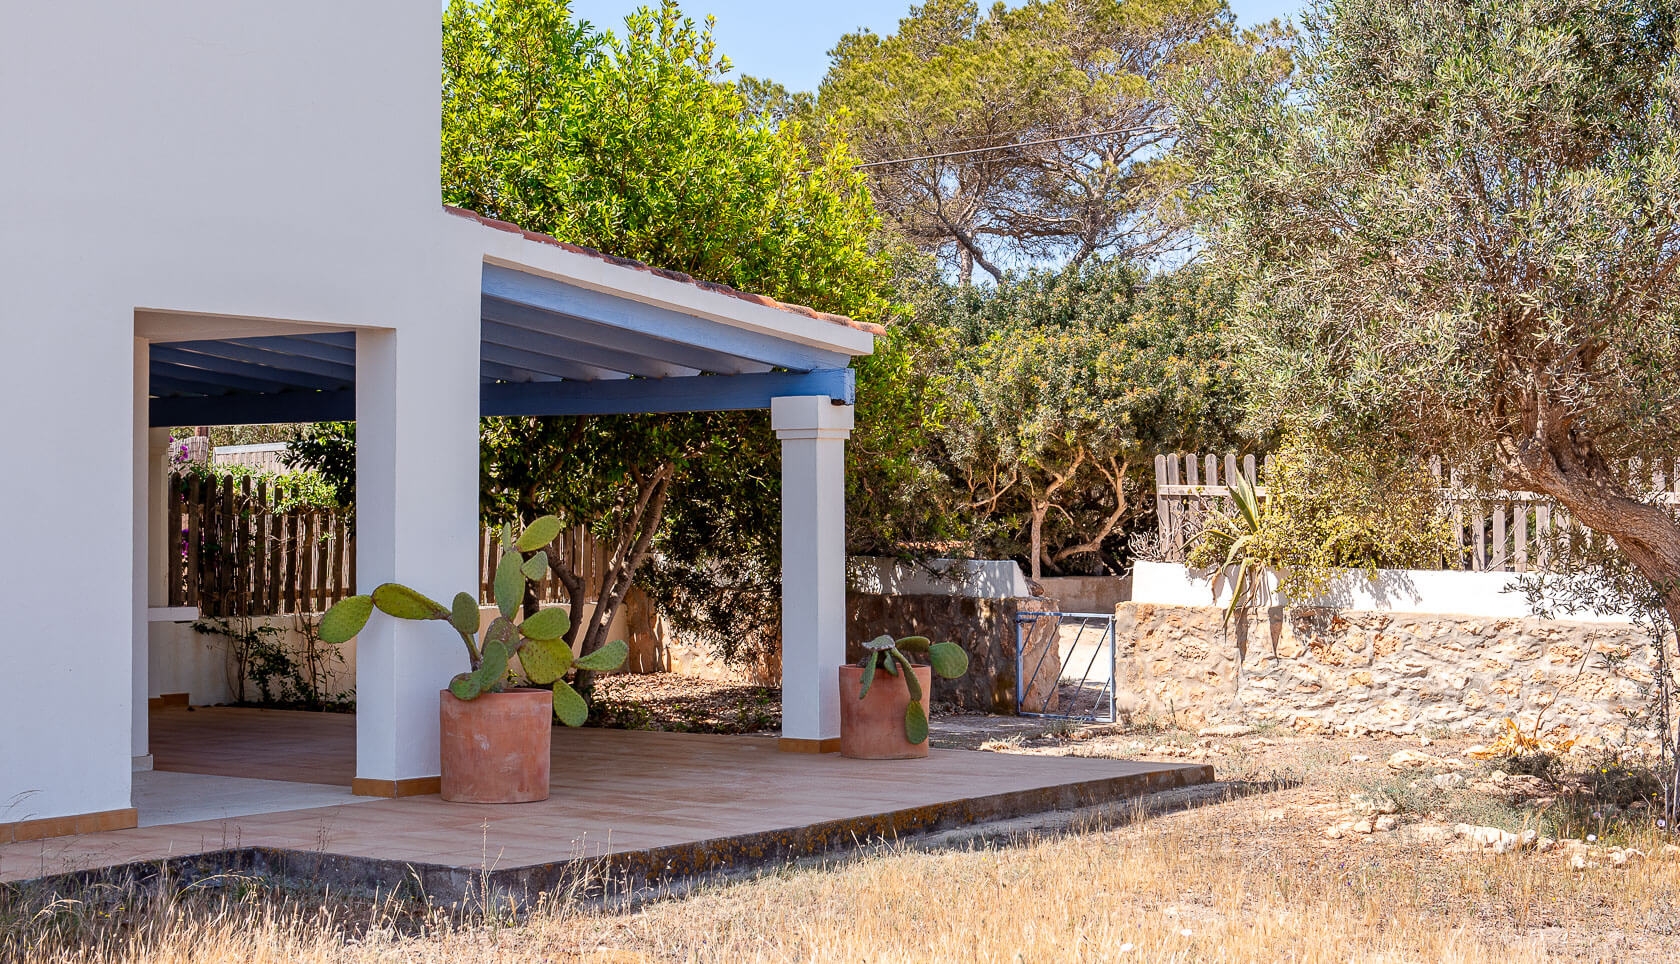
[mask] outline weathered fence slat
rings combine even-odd
[[[1562,508],[1533,493],[1517,491],[1480,491],[1466,485],[1458,469],[1445,470],[1440,458],[1432,458],[1429,465],[1447,508],[1454,547],[1446,568],[1462,570],[1526,572],[1547,567],[1551,561],[1550,543],[1558,533],[1572,531],[1577,525]],[[1171,558],[1183,558],[1191,533],[1186,531],[1195,505],[1228,498],[1236,477],[1238,459],[1234,452],[1220,457],[1213,454],[1177,453],[1155,456],[1155,500],[1161,551]],[[1659,503],[1680,506],[1680,459],[1633,459],[1615,466],[1616,478],[1630,490]],[[1258,496],[1266,497],[1267,458],[1256,475],[1256,456],[1249,454],[1241,457],[1241,471],[1255,485]]]

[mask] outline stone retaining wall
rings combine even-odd
[[[935,677],[933,699],[967,709],[1011,715],[1016,712],[1016,615],[1022,611],[1055,609],[1055,602],[1036,597],[994,599],[943,595],[881,595],[851,592],[847,594],[848,628],[848,662],[864,657],[863,641],[884,634],[896,636],[923,635],[934,641],[953,641],[964,647],[970,658],[969,672],[955,681]],[[1048,682],[1037,691],[1024,694],[1027,707],[1034,710],[1054,709],[1055,689]],[[1041,632],[1029,634],[1026,642],[1029,659],[1036,659],[1040,647],[1048,647],[1054,640],[1048,620]]]
[[[1274,609],[1249,625],[1245,659],[1239,660],[1236,626],[1226,632],[1221,608],[1124,603],[1116,608],[1116,688],[1120,706],[1126,714],[1171,717],[1187,727],[1272,720],[1302,731],[1414,733],[1440,729],[1490,736],[1512,717],[1528,732],[1543,711],[1543,728],[1560,724],[1588,742],[1644,742],[1652,733],[1629,720],[1646,709],[1644,694],[1652,681],[1651,648],[1643,631],[1621,624],[1377,612]]]

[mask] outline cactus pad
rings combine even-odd
[[[471,636],[476,634],[480,627],[480,613],[477,601],[472,595],[463,592],[457,594],[453,601],[450,614],[451,625],[459,632]]]
[[[905,719],[905,730],[907,740],[913,745],[918,745],[927,741],[929,730],[928,718],[921,702],[917,699],[910,702],[906,708]],[[906,679],[914,680],[913,674],[906,674]]]
[[[408,587],[394,583],[385,583],[374,589],[371,599],[374,605],[381,611],[393,617],[412,620],[449,619],[452,612],[439,603]]]
[[[548,559],[546,553],[538,552],[527,558],[521,566],[520,571],[524,578],[530,581],[539,581],[547,574],[549,567]]]
[[[863,646],[867,649],[874,651],[881,651],[891,649],[895,644],[893,638],[888,635],[882,635],[872,640],[864,642]]]
[[[943,678],[954,679],[967,672],[969,665],[969,659],[965,651],[953,642],[941,642],[930,646],[927,652],[928,658],[934,673]]]
[[[921,654],[927,652],[931,644],[927,637],[914,635],[904,637],[897,640],[896,645],[899,650],[906,654]]]
[[[455,676],[451,681],[448,688],[452,695],[464,701],[474,699],[481,694],[481,689],[473,673],[462,673]]]
[[[531,682],[541,685],[546,685],[562,678],[572,665],[573,657],[570,645],[562,639],[556,638],[549,640],[529,640],[519,649],[519,659],[525,675]]]
[[[558,536],[562,528],[560,520],[552,515],[545,515],[532,521],[519,536],[513,547],[522,552],[531,552],[542,548],[553,542]]]
[[[582,726],[588,719],[588,707],[582,696],[568,684],[563,681],[556,681],[554,685],[553,698],[553,705],[556,714],[563,724],[573,727]]]
[[[493,583],[493,590],[496,603],[503,617],[511,619],[518,610],[523,600],[526,583],[525,575],[520,571],[523,561],[518,552],[509,549],[502,555],[495,572]]]
[[[876,652],[871,652],[864,662],[862,670],[859,700],[866,698],[874,679],[880,654]]]
[[[525,619],[519,626],[519,633],[528,639],[535,640],[554,640],[565,634],[570,627],[570,619],[566,610],[558,607],[548,607]]]
[[[371,615],[374,605],[372,597],[365,595],[355,595],[343,599],[328,610],[321,618],[318,631],[321,641],[332,644],[339,644],[349,641],[363,629]]]
[[[596,651],[575,660],[574,664],[577,668],[594,672],[610,672],[622,666],[628,655],[628,644],[622,640],[616,640],[606,644]]]

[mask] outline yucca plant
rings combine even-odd
[[[458,593],[449,608],[410,588],[396,583],[384,583],[367,595],[355,595],[338,602],[323,615],[318,636],[327,643],[344,643],[363,630],[375,609],[395,618],[447,622],[459,635],[468,652],[471,669],[452,678],[448,688],[457,699],[472,700],[485,693],[501,692],[521,681],[513,676],[511,662],[516,656],[524,679],[537,686],[552,685],[554,712],[566,726],[581,726],[587,719],[589,709],[583,697],[562,678],[573,668],[606,673],[624,664],[629,648],[623,640],[609,643],[595,652],[576,659],[564,637],[571,625],[567,611],[549,607],[515,623],[528,583],[542,579],[549,567],[544,547],[559,535],[562,523],[552,515],[538,518],[516,536],[511,525],[502,527],[500,556],[493,583],[499,614],[479,637],[480,615],[476,594]]]
[[[889,635],[883,635],[862,644],[869,652],[859,663],[863,670],[861,680],[859,700],[866,698],[878,670],[894,676],[902,674],[910,693],[910,701],[906,709],[905,730],[907,740],[913,745],[925,742],[928,737],[928,717],[923,703],[924,693],[912,669],[913,664],[908,654],[924,655],[933,672],[943,678],[952,679],[962,676],[968,670],[969,660],[962,648],[951,642],[932,643],[924,636],[910,636],[895,640]]]
[[[1227,628],[1238,611],[1256,606],[1266,593],[1266,567],[1261,559],[1249,551],[1261,533],[1263,521],[1259,497],[1254,484],[1244,475],[1239,474],[1229,489],[1235,511],[1231,514],[1218,513],[1210,528],[1218,529],[1231,540],[1222,565],[1217,570],[1213,584],[1216,599],[1221,578],[1230,580],[1231,598],[1225,610],[1224,621]]]

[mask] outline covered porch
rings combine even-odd
[[[362,588],[395,579],[437,594],[476,584],[477,430],[479,416],[685,413],[768,409],[782,454],[784,573],[782,750],[817,754],[838,748],[836,668],[844,659],[844,446],[853,424],[853,356],[868,353],[879,329],[577,248],[460,210],[445,211],[481,255],[470,323],[438,332],[333,327],[329,323],[137,314],[137,378],[146,430],[136,488],[145,494],[145,532],[136,534],[136,568],[145,574],[144,600],[136,612],[132,746],[137,772],[151,765],[154,750],[148,732],[147,621],[189,616],[169,609],[163,562],[174,543],[161,512],[168,426],[354,420],[358,423],[356,583]],[[359,795],[404,796],[437,792],[437,690],[462,666],[457,646],[429,628],[378,621],[357,642],[354,789]]]

